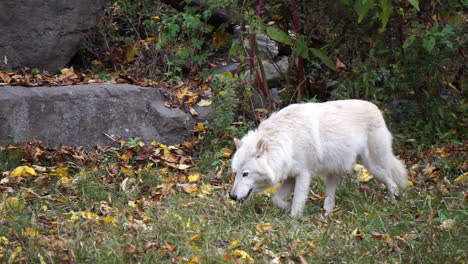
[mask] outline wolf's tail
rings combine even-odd
[[[393,155],[390,168],[390,175],[399,188],[403,188],[407,186],[408,184],[408,173],[402,162],[397,158]]]

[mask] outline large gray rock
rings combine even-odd
[[[13,141],[23,141],[37,139],[43,140],[46,145],[53,146],[61,144],[76,146],[111,145],[112,141],[109,137],[116,138],[120,136],[126,139],[133,137],[139,137],[146,141],[156,140],[168,144],[174,144],[190,136],[196,120],[181,110],[165,107],[165,98],[157,88],[143,87],[121,84],[94,84],[90,85],[46,87],[0,87],[0,145],[4,145]]]
[[[35,67],[53,72],[66,65],[76,53],[85,32],[96,25],[107,0],[0,0],[0,57],[2,64],[4,56],[8,56],[8,65],[14,67]]]

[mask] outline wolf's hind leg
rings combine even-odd
[[[308,197],[310,185],[310,181],[311,181],[309,172],[304,172],[302,173],[296,177],[296,180],[294,188],[294,193],[291,208],[291,214],[292,216],[296,216],[301,215],[303,211]]]
[[[340,179],[337,175],[327,175],[325,181],[326,179],[326,195],[324,203],[325,216],[329,216],[332,212],[334,208],[335,204],[335,195],[337,187],[339,183]]]
[[[283,209],[289,211],[291,208],[291,201],[287,201],[294,189],[295,182],[295,178],[288,178],[282,183],[277,191],[274,195],[273,199],[273,203]]]

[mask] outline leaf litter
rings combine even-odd
[[[21,145],[9,145],[0,148],[0,153],[6,153],[11,156],[18,155],[22,156],[19,165],[0,172],[0,223],[13,220],[18,215],[26,214],[35,218],[35,224],[15,229],[10,227],[9,233],[0,233],[0,257],[1,261],[22,262],[28,258],[27,251],[21,241],[25,239],[41,241],[43,250],[38,259],[55,259],[60,262],[77,263],[77,253],[69,245],[74,243],[66,232],[72,232],[72,226],[79,225],[82,232],[90,232],[103,237],[114,228],[125,227],[129,236],[136,236],[155,231],[152,222],[167,219],[175,229],[183,229],[188,232],[184,243],[194,252],[190,254],[181,253],[184,245],[167,237],[161,240],[144,240],[144,244],[127,241],[121,246],[126,255],[140,256],[146,252],[157,252],[175,262],[203,263],[207,258],[204,240],[208,238],[205,216],[199,215],[192,218],[169,209],[163,204],[177,195],[186,195],[184,202],[180,204],[181,208],[218,206],[213,212],[218,213],[222,206],[236,211],[239,205],[225,202],[224,194],[228,188],[227,183],[192,170],[198,167],[192,156],[195,142],[184,142],[170,147],[155,141],[147,143],[136,140],[125,141],[119,138],[120,147],[106,147],[96,146],[91,152],[79,147],[62,146],[54,148],[44,147],[40,141],[27,142]],[[324,250],[323,238],[291,240],[280,249],[271,245],[274,239],[283,227],[273,218],[255,220],[249,232],[218,243],[221,256],[224,261],[236,263],[260,263],[266,259],[271,263],[305,263]],[[429,219],[434,231],[414,229],[397,232],[368,227],[351,222],[344,222],[335,218],[321,219],[315,215],[307,221],[311,226],[311,232],[333,226],[344,234],[343,239],[356,246],[373,240],[377,248],[372,254],[386,250],[387,254],[399,254],[429,232],[461,232],[466,226],[460,219],[441,209],[429,213],[415,209],[409,214],[417,221]],[[466,185],[466,163],[459,154],[463,146],[449,146],[439,149],[432,149],[413,159],[409,169],[411,180],[415,184],[409,188],[427,200],[437,196],[450,197],[451,193]],[[129,198],[125,205],[117,205],[113,197],[101,197],[93,201],[84,201],[78,188],[90,174],[96,174],[101,188],[108,188],[124,193]],[[382,214],[369,209],[356,215],[357,219],[377,219]],[[461,169],[454,177],[448,177],[443,162],[451,162]],[[219,158],[225,167],[233,152],[230,148],[220,149]],[[358,184],[374,184],[370,179],[362,180],[359,176],[368,173],[365,168],[357,167],[356,172]],[[310,199],[322,203],[324,196],[320,191],[310,193]],[[259,197],[268,196],[276,191],[277,186],[265,192]],[[393,223],[397,223],[402,216],[390,214]],[[163,211],[155,219],[152,215],[154,209]],[[416,201],[406,200],[409,207]],[[148,179],[147,173],[158,179]],[[274,208],[271,204],[261,208]],[[335,214],[343,216],[339,209]],[[33,203],[41,205],[32,208]],[[254,199],[253,206],[259,201]],[[54,193],[55,187],[60,192]],[[96,243],[103,243],[99,238]],[[198,134],[205,130],[199,129]]]

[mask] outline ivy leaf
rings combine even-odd
[[[419,4],[419,0],[408,0],[411,5],[418,11],[420,11]]]
[[[267,27],[266,29],[268,36],[274,40],[284,44],[291,45],[293,44],[291,39],[288,34],[281,30],[275,27]]]
[[[310,48],[310,51],[317,57],[328,67],[333,70],[336,70],[335,65],[330,57],[321,51],[321,50],[313,48]]]
[[[357,3],[356,8],[359,16],[358,21],[358,23],[362,22],[362,21],[369,11],[374,3],[374,0],[359,0],[361,1],[357,1]]]
[[[406,49],[411,46],[414,41],[415,41],[416,37],[415,35],[411,35],[404,41],[403,46],[403,48]]]
[[[380,0],[380,6],[382,10],[380,17],[379,15],[382,24],[381,29],[380,27],[379,32],[384,32],[386,29],[387,24],[389,20],[390,16],[392,12],[393,6],[392,6],[390,1],[388,0]]]
[[[434,37],[428,37],[430,38],[425,38],[423,41],[423,46],[430,54],[434,50],[435,44],[436,41]]]
[[[299,36],[297,40],[296,41],[295,46],[295,50],[299,56],[301,56],[304,58],[308,58],[309,54],[309,50],[306,42],[305,41],[303,36]]]

